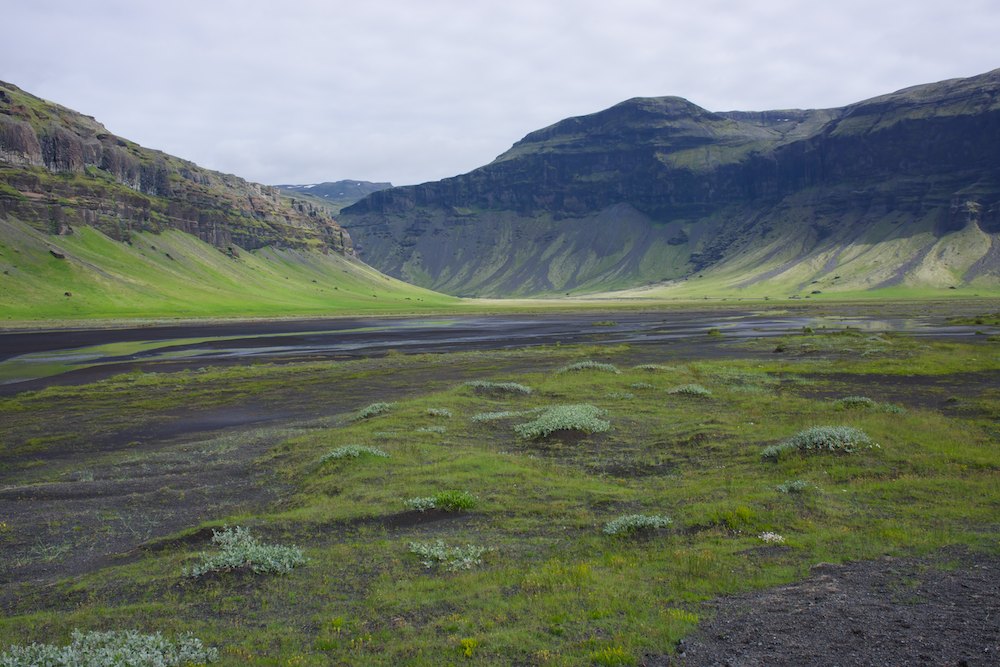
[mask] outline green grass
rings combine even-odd
[[[481,355],[440,355],[335,364],[308,364],[119,378],[95,386],[57,388],[0,402],[0,415],[12,425],[10,447],[24,447],[30,434],[40,455],[62,428],[45,420],[48,409],[78,409],[87,432],[86,411],[116,410],[124,423],[135,411],[169,411],[186,402],[226,404],[263,396],[292,401],[287,385],[317,387],[351,376],[361,383],[400,386],[416,368],[431,376],[464,370],[467,377],[491,379],[481,364],[517,363],[531,372],[497,371],[496,378],[533,387],[531,395],[477,395],[455,379],[432,386],[414,379],[391,411],[372,419],[351,419],[362,403],[342,407],[342,418],[280,437],[258,463],[285,489],[279,502],[240,520],[270,541],[300,545],[309,562],[283,576],[243,578],[233,574],[187,586],[182,571],[208,545],[179,543],[57,585],[66,601],[23,595],[0,621],[0,644],[66,640],[73,628],[129,627],[167,633],[190,632],[220,651],[220,665],[440,664],[639,664],[645,655],[663,655],[697,625],[705,599],[795,581],[817,562],[923,554],[951,545],[997,553],[1000,453],[995,425],[997,395],[985,393],[967,414],[911,406],[901,415],[875,410],[845,410],[829,398],[828,377],[860,379],[848,396],[864,391],[869,370],[936,376],[1000,368],[1000,354],[995,344],[931,343],[897,336],[864,358],[856,353],[854,336],[838,337],[850,350],[831,345],[818,354],[771,353],[778,341],[790,348],[819,334],[803,334],[741,350],[741,356],[680,364],[669,356],[641,361],[671,368],[650,374],[625,347],[600,350],[621,373],[554,373],[568,363],[596,352],[565,347]],[[759,451],[824,423],[859,428],[881,447],[760,461]],[[517,439],[514,426],[559,405],[588,405],[599,411],[609,430]],[[474,506],[425,523],[403,524],[405,501],[449,489],[476,497]],[[626,540],[603,533],[610,521],[636,515],[672,519]],[[345,441],[384,452],[387,457],[318,466],[316,461]],[[604,397],[664,374],[670,381],[623,402]],[[679,384],[699,384],[713,393],[705,402],[666,392]],[[443,421],[428,409],[451,413],[445,434],[416,431]],[[505,410],[523,416],[479,422],[474,415]],[[784,548],[762,552],[763,536],[782,535]]]
[[[234,259],[192,236],[178,231],[133,234],[130,244],[115,241],[87,226],[66,237],[47,236],[14,221],[0,221],[0,266],[4,271],[0,293],[0,321],[131,318],[230,317],[399,313],[455,309],[460,300],[393,280],[357,261],[332,253],[270,249],[242,253]],[[66,259],[56,259],[48,250],[57,247]]]

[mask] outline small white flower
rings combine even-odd
[[[759,534],[758,538],[764,542],[770,544],[782,544],[785,542],[785,538],[779,534],[770,531]]]

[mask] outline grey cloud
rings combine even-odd
[[[795,0],[729,1],[597,0],[453,0],[341,2],[295,0],[280,4],[260,0],[176,0],[170,3],[57,0],[36,0],[5,7],[5,37],[0,43],[0,76],[34,93],[97,117],[116,133],[214,168],[265,182],[307,182],[352,178],[410,183],[447,177],[486,163],[526,133],[568,116],[590,113],[637,95],[679,95],[712,110],[838,106],[914,84],[983,72],[1000,65],[993,46],[1000,23],[1000,6],[991,0],[911,1],[814,3]]]

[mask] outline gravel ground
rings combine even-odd
[[[951,551],[926,560],[881,559],[840,565],[818,564],[805,581],[763,591],[720,599],[711,603],[707,614],[715,616],[701,625],[697,633],[679,644],[677,657],[650,657],[644,665],[752,667],[798,665],[850,667],[863,666],[1000,666],[1000,556]]]

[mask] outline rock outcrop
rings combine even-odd
[[[252,183],[235,176],[203,169],[192,163],[117,137],[94,119],[33,96],[8,83],[0,82],[0,217],[11,216],[50,233],[69,233],[75,225],[92,225],[113,238],[126,241],[134,230],[157,231],[173,228],[188,232],[224,250],[234,245],[250,250],[268,246],[284,248],[309,248],[353,254],[352,241],[324,207],[291,200],[275,188]]]

